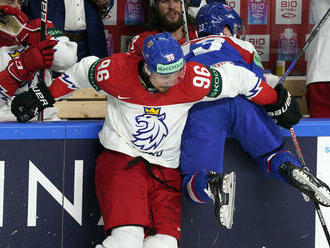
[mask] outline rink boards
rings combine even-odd
[[[102,148],[98,142],[97,134],[103,123],[102,121],[64,122],[19,124],[17,123],[2,123],[0,129],[0,247],[17,248],[32,248],[37,247],[60,248],[91,248],[103,240],[103,223],[97,203],[94,186],[94,161]],[[182,235],[180,248],[207,248],[211,247],[244,248],[328,248],[327,243],[311,203],[305,203],[301,195],[298,191],[284,183],[264,177],[257,169],[252,159],[242,151],[238,143],[229,138],[225,153],[224,169],[228,172],[233,171],[237,172],[236,209],[232,231],[217,227],[214,217],[213,207],[206,205],[194,205],[183,198]],[[296,134],[307,165],[322,179],[330,185],[330,120],[303,119],[295,128]],[[283,130],[286,145],[293,153],[295,150],[288,132]],[[326,221],[330,226],[330,209],[322,208]]]

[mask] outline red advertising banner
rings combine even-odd
[[[265,69],[275,73],[277,60],[288,68],[298,52],[303,46],[313,26],[310,15],[310,0],[227,0],[228,5],[234,8],[240,14],[247,32],[246,36],[246,40],[250,41],[256,48],[260,55]],[[110,55],[115,52],[126,52],[129,40],[137,34],[145,30],[144,24],[147,19],[147,11],[149,4],[149,0],[114,0],[114,5],[109,14],[104,20],[105,31],[107,36],[108,50]],[[290,75],[306,75],[306,63],[304,54],[298,61]]]

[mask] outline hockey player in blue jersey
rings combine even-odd
[[[211,202],[215,203],[215,214],[219,224],[229,229],[233,226],[233,219],[235,192],[235,173],[223,174],[223,157],[225,141],[228,136],[233,137],[240,142],[242,149],[250,154],[255,160],[260,170],[268,177],[273,177],[288,183],[292,185],[315,201],[324,206],[330,206],[330,190],[328,186],[308,172],[302,169],[298,160],[287,150],[283,146],[283,138],[279,128],[267,112],[283,127],[288,129],[299,122],[300,112],[297,103],[281,85],[277,85],[275,88],[279,95],[278,103],[266,106],[267,113],[262,106],[254,104],[239,96],[234,98],[222,99],[217,101],[198,103],[190,110],[188,118],[182,138],[180,167],[183,178],[183,192],[193,201],[199,203],[206,203]],[[242,22],[238,14],[229,6],[219,3],[212,3],[201,8],[196,17],[197,30],[200,38],[186,43],[182,46],[187,61],[197,61],[211,67],[219,67],[226,63],[233,63],[253,71],[258,75],[262,77],[264,73],[260,58],[252,44],[223,34],[237,35],[242,28]]]

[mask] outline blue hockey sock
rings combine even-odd
[[[286,182],[286,181],[283,176],[279,173],[279,169],[281,165],[285,162],[289,162],[299,167],[301,167],[300,163],[294,155],[289,151],[285,149],[281,148],[279,148],[273,152],[256,158],[256,160],[260,170],[264,173],[265,176],[277,178],[281,180]]]
[[[205,191],[204,191],[208,183],[209,179],[208,175],[210,171],[206,170],[203,170],[192,175],[186,176],[185,177],[183,181],[183,189],[184,193],[188,196],[188,198],[194,202],[201,203],[213,202],[213,200],[209,197]]]

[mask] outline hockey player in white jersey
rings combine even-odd
[[[260,170],[267,176],[274,177],[291,184],[306,194],[315,201],[325,206],[330,206],[330,194],[329,187],[310,173],[302,169],[298,160],[288,151],[282,147],[283,139],[281,132],[261,106],[256,105],[240,97],[228,99],[221,99],[214,102],[206,102],[195,104],[189,113],[182,139],[180,169],[183,176],[183,192],[194,202],[201,203],[214,202],[216,218],[219,224],[231,229],[233,222],[234,201],[235,193],[235,173],[223,174],[223,157],[225,141],[228,136],[236,138],[240,143],[243,149],[249,153],[256,161]],[[251,43],[235,38],[242,26],[242,21],[236,12],[228,6],[220,3],[213,3],[202,7],[198,13],[196,19],[197,28],[200,38],[187,43],[182,46],[187,61],[196,61],[214,68],[219,68],[227,63],[233,63],[244,67],[255,72],[258,76],[263,77],[263,67],[259,56]],[[265,106],[268,111],[278,124],[288,129],[298,122],[300,118],[299,108],[294,98],[284,89],[281,84],[275,87],[279,95],[277,104]],[[283,105],[287,107],[283,110],[288,114],[286,119],[278,118],[272,113],[280,112]]]
[[[0,67],[1,74],[0,103],[0,121],[11,121],[16,120],[15,116],[11,113],[10,107],[13,94],[18,94],[27,90],[38,82],[39,78],[38,70],[51,68],[45,71],[45,81],[49,86],[52,81],[52,72],[62,73],[64,69],[69,67],[77,61],[77,46],[75,42],[71,42],[62,32],[54,27],[52,23],[47,22],[47,40],[40,43],[40,19],[30,21],[25,14],[21,11],[19,2],[16,0],[9,5],[0,4],[0,54],[1,58]],[[58,120],[55,108],[51,108],[44,111],[44,120]],[[13,82],[7,78],[13,77],[16,82]]]
[[[50,104],[45,104],[36,97],[35,89],[17,96],[13,101],[12,110],[20,121],[26,121],[34,116],[36,112],[50,105],[57,99],[73,92],[75,88],[91,87],[108,95],[107,112],[103,127],[99,134],[99,140],[106,150],[97,158],[95,179],[97,196],[104,222],[104,229],[109,236],[97,247],[114,248],[150,248],[155,247],[176,248],[180,237],[181,225],[181,177],[178,168],[179,164],[181,136],[189,110],[197,101],[207,101],[242,94],[261,104],[274,104],[277,100],[277,92],[248,69],[229,64],[221,68],[212,69],[195,62],[185,62],[182,49],[168,32],[150,36],[144,41],[143,52],[144,59],[133,54],[121,53],[106,58],[86,57],[55,80],[49,88],[51,94],[44,92],[44,99]],[[244,79],[250,79],[247,84]]]

